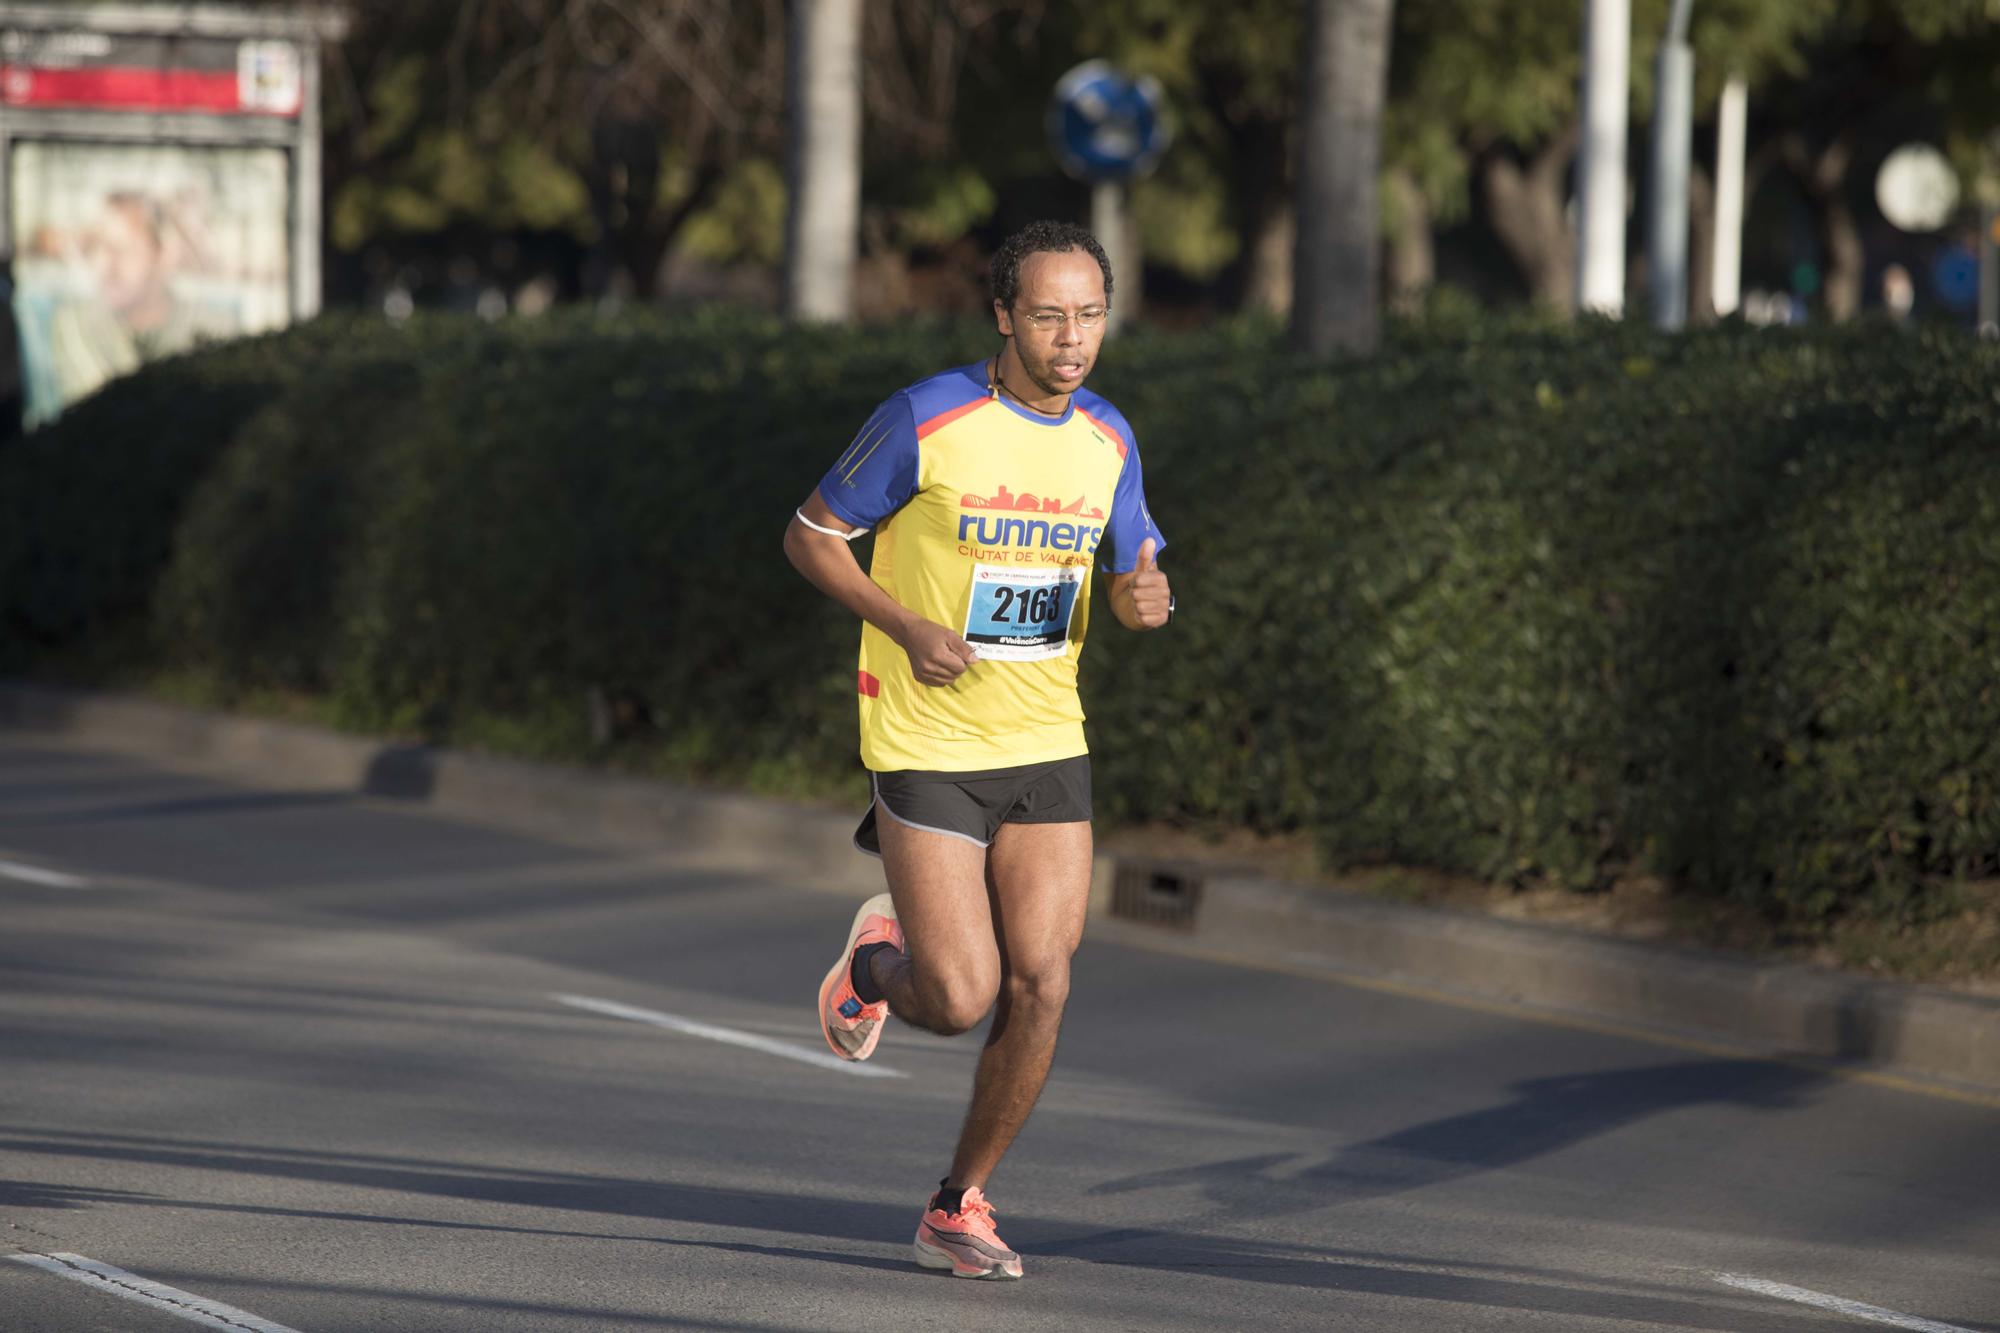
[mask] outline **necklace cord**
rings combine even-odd
[[[997,400],[1003,392],[1026,409],[1042,417],[1057,418],[1063,416],[1061,412],[1048,412],[1033,405],[1005,384],[998,374],[998,365],[999,357],[995,356],[987,361],[988,389],[989,395]]]

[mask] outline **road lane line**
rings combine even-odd
[[[298,1331],[220,1302],[209,1300],[73,1253],[20,1253],[7,1256],[9,1260],[36,1268],[81,1283],[97,1291],[127,1299],[196,1324],[241,1333],[298,1333]]]
[[[0,877],[7,878],[48,887],[79,889],[90,887],[90,881],[81,877],[11,861],[0,861]]]
[[[549,997],[569,1006],[647,1024],[683,1034],[754,1050],[862,1077],[906,1077],[904,1073],[877,1064],[844,1061],[828,1052],[817,1051],[798,1045],[689,1019],[675,1015],[600,999],[557,993]]]
[[[1916,1317],[1798,1287],[1749,1276],[1718,1272],[1709,1275],[1719,1283],[1779,1299],[1809,1305],[1866,1320],[1920,1333],[1972,1333],[1962,1327]]]

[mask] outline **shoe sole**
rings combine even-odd
[[[1006,1264],[997,1264],[985,1269],[962,1265],[947,1251],[930,1245],[919,1236],[913,1243],[913,1252],[916,1262],[927,1269],[950,1269],[954,1277],[971,1280],[1018,1280],[1023,1276],[1018,1265],[1010,1269]]]
[[[882,893],[870,898],[859,907],[854,915],[846,942],[839,957],[823,979],[818,998],[818,1013],[822,1034],[832,1052],[839,1058],[852,1062],[864,1061],[871,1055],[880,1032],[879,1026],[864,1050],[857,1055],[847,1053],[834,1041],[827,1019],[829,997],[843,975],[851,966],[855,943],[867,918],[873,914],[895,919],[893,900],[890,894]]]

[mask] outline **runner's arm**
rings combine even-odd
[[[894,600],[861,569],[845,536],[855,527],[831,512],[816,489],[793,518],[784,536],[784,549],[793,566],[818,589],[887,635],[909,656],[913,676],[926,685],[949,685],[977,656],[972,648],[946,627],[922,619]]]

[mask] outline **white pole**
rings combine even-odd
[[[1125,186],[1119,181],[1099,181],[1092,186],[1092,232],[1102,246],[1111,265],[1115,288],[1107,322],[1107,331],[1115,330],[1128,318],[1137,313],[1142,297],[1137,257],[1127,244],[1129,237],[1125,203]]]
[[[297,47],[301,64],[301,100],[298,134],[293,160],[293,234],[292,319],[301,322],[320,314],[324,293],[322,265],[322,201],[321,44],[315,37],[300,40]]]
[[[861,101],[861,0],[796,0],[792,10],[788,74],[788,145],[789,167],[784,306],[791,319],[841,323],[851,318],[860,209]]]
[[[1740,305],[1741,234],[1744,209],[1744,171],[1747,113],[1747,83],[1741,75],[1733,75],[1726,83],[1720,99],[1716,173],[1715,228],[1713,255],[1712,300],[1718,317],[1733,314]]]
[[[1581,309],[1617,316],[1623,313],[1625,277],[1626,152],[1629,88],[1630,0],[1586,0],[1583,89],[1584,121],[1578,162],[1580,231],[1578,292]]]

